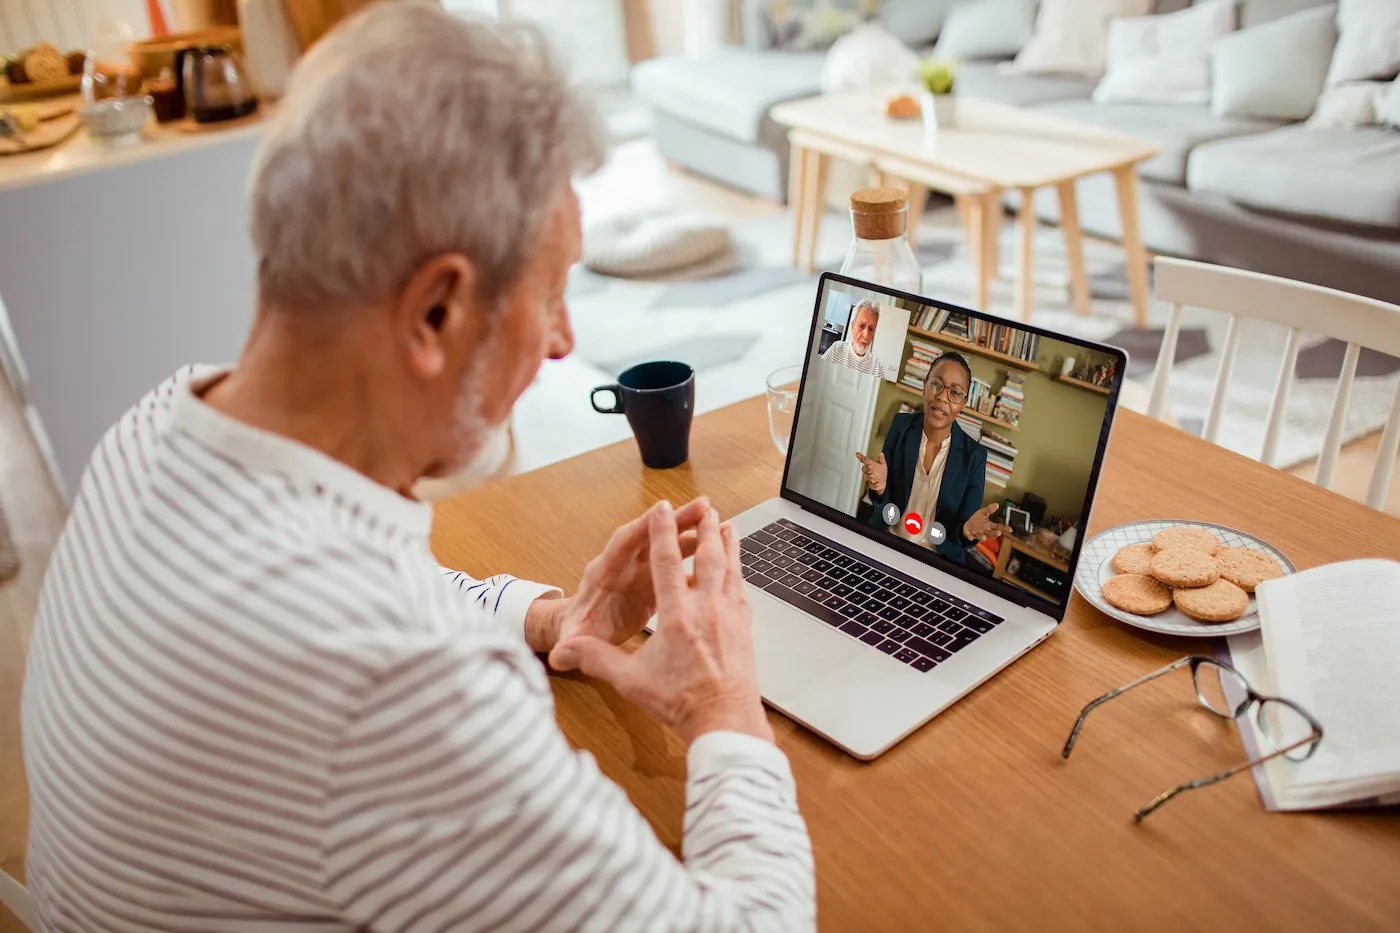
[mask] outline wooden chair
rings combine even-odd
[[[5,872],[0,871],[0,903],[10,910],[27,930],[37,930],[37,922],[33,913],[30,896],[25,888]]]
[[[1147,414],[1160,419],[1165,405],[1168,381],[1174,360],[1183,305],[1224,312],[1231,317],[1202,436],[1215,443],[1239,337],[1241,317],[1272,322],[1290,328],[1284,357],[1267,417],[1262,462],[1272,467],[1303,332],[1314,333],[1346,342],[1346,352],[1315,478],[1322,487],[1331,489],[1342,441],[1343,426],[1362,346],[1400,358],[1400,307],[1328,288],[1251,272],[1162,256],[1155,261],[1155,296],[1173,305],[1159,354]],[[1370,508],[1382,508],[1400,447],[1400,390],[1399,386],[1386,423],[1365,501]]]

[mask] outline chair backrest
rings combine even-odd
[[[1238,342],[1241,317],[1273,322],[1289,329],[1285,353],[1267,418],[1261,461],[1272,467],[1303,332],[1315,333],[1345,342],[1346,351],[1315,479],[1318,484],[1331,489],[1342,440],[1343,428],[1362,346],[1400,358],[1400,307],[1332,289],[1252,272],[1161,256],[1155,261],[1155,290],[1157,298],[1171,303],[1171,314],[1159,354],[1148,407],[1149,416],[1160,418],[1165,407],[1167,386],[1175,356],[1182,308],[1188,306],[1223,312],[1229,316],[1228,330],[1202,436],[1215,443]],[[1367,506],[1379,509],[1384,501],[1400,446],[1400,389],[1399,385],[1382,436],[1366,499]]]
[[[37,922],[34,915],[30,897],[26,889],[10,876],[4,872],[0,870],[0,903],[10,910],[28,930],[37,930]]]

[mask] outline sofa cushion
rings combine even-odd
[[[933,51],[934,57],[960,60],[1010,58],[1019,52],[1032,35],[1036,13],[1036,0],[976,0],[957,4],[951,8],[942,24],[938,42]]]
[[[888,31],[910,47],[919,48],[933,44],[940,32],[944,21],[952,4],[952,0],[884,0],[879,9],[879,20]]]
[[[1093,78],[1063,75],[1029,75],[1010,71],[1003,63],[983,61],[963,63],[957,74],[957,93],[966,97],[989,99],[1017,106],[1031,106],[1054,101],[1088,100],[1096,82]]]
[[[1282,18],[1310,8],[1335,3],[1337,0],[1242,0],[1239,12],[1239,28],[1244,29]]]
[[[1189,158],[1188,187],[1191,191],[1223,195],[1242,205],[1293,215],[1366,225],[1400,228],[1400,134],[1378,127],[1336,130],[1291,126],[1256,135],[1207,143],[1196,148]]]
[[[632,88],[637,95],[658,110],[711,131],[747,143],[758,142],[762,120],[770,108],[778,103],[818,94],[824,52],[799,53],[776,51],[759,51],[737,47],[726,47],[706,56],[657,58],[639,63],[632,69]]]
[[[1052,102],[1036,109],[1069,119],[1121,132],[1157,142],[1162,148],[1160,153],[1140,165],[1139,171],[1142,178],[1180,185],[1186,182],[1188,156],[1196,145],[1213,140],[1263,132],[1279,126],[1277,121],[1215,117],[1207,106],[1190,106],[1155,104],[1095,104],[1087,102]]]

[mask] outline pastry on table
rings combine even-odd
[[[1207,586],[1191,588],[1179,588],[1173,591],[1172,599],[1178,609],[1187,616],[1202,622],[1219,623],[1234,621],[1245,613],[1249,604],[1249,595],[1240,587],[1224,579],[1218,579]]]
[[[1175,587],[1202,587],[1212,583],[1220,577],[1215,558],[1205,551],[1189,547],[1170,547],[1156,552],[1151,559],[1150,574],[1162,583]]]
[[[1224,547],[1216,554],[1215,559],[1220,578],[1237,585],[1248,593],[1253,593],[1258,585],[1267,580],[1283,577],[1283,570],[1276,560],[1264,552],[1256,549],[1237,547]]]
[[[894,119],[911,119],[918,118],[922,112],[918,100],[908,94],[899,94],[891,97],[885,102],[885,112],[887,117]]]
[[[1172,605],[1173,598],[1171,589],[1153,577],[1141,574],[1121,573],[1105,581],[1102,587],[1103,596],[1109,604],[1124,611],[1138,615],[1153,615],[1164,611]]]
[[[1153,549],[1162,550],[1170,548],[1191,548],[1204,550],[1211,555],[1216,554],[1223,545],[1218,537],[1205,529],[1193,526],[1180,525],[1169,527],[1155,534],[1152,540]]]

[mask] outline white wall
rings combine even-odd
[[[43,41],[51,42],[65,52],[86,47],[94,24],[102,16],[122,20],[132,26],[138,36],[149,35],[149,24],[143,0],[0,0],[0,54],[10,54]]]

